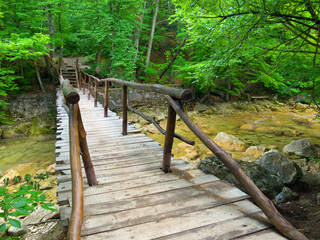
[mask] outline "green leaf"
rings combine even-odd
[[[16,212],[21,216],[28,216],[29,215],[29,211],[25,209],[16,209]]]
[[[14,227],[21,228],[21,222],[19,220],[13,219],[9,219],[9,223]]]
[[[54,203],[43,203],[45,204],[41,204],[41,207],[47,210],[49,210],[53,212],[57,212],[58,210],[54,208],[49,208],[55,205]]]
[[[27,202],[27,198],[25,197],[20,197],[18,198],[17,198],[13,201],[12,206],[15,208],[19,208],[23,207],[26,203]]]
[[[0,233],[6,230],[6,223],[4,223],[0,225]]]

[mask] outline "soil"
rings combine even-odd
[[[301,232],[309,239],[313,239],[315,240],[320,239],[320,203],[316,196],[320,193],[320,185],[312,186],[300,183],[294,186],[292,189],[299,194],[299,199],[281,204],[275,204],[280,213],[296,228]]]

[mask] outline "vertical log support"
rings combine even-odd
[[[108,110],[109,94],[109,82],[107,81],[105,81],[105,86],[104,101],[104,117],[108,117]]]
[[[167,121],[166,134],[164,146],[163,160],[162,167],[162,171],[166,173],[170,173],[171,155],[174,138],[175,127],[176,121],[176,113],[175,111],[169,103],[168,106],[168,117]]]
[[[78,79],[79,83],[79,90],[83,89],[82,88],[82,74],[80,70],[78,71],[78,75],[79,81]]]
[[[69,107],[70,111],[69,112],[69,121],[70,151],[71,166],[72,184],[72,210],[71,214],[69,227],[68,232],[68,239],[80,239],[81,231],[81,227],[83,219],[83,190],[81,169],[80,158],[79,140],[78,121],[78,104],[70,104]]]
[[[123,135],[127,135],[128,134],[127,131],[127,125],[128,121],[127,116],[127,86],[123,85],[122,103],[123,109],[123,120],[122,133]]]
[[[85,131],[80,112],[79,107],[78,108],[79,113],[78,116],[78,121],[79,139],[82,156],[83,163],[85,170],[86,175],[89,186],[97,185],[98,183],[97,179],[96,178],[94,167],[91,159],[87,143],[86,136],[86,131]]]
[[[94,94],[94,107],[97,107],[97,99],[98,87],[98,83],[97,79],[95,79],[95,83]]]
[[[88,100],[90,100],[91,90],[91,76],[88,75]]]
[[[86,78],[87,76],[84,72],[84,85],[86,82]],[[85,95],[85,86],[83,86],[83,95]]]

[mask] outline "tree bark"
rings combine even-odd
[[[150,37],[148,45],[148,48],[146,62],[146,68],[150,67],[149,66],[150,59],[152,46],[153,42],[154,35],[156,23],[158,11],[160,3],[160,0],[156,0],[155,12],[154,12],[152,25],[151,30]]]
[[[44,92],[45,92],[45,90],[42,82],[38,68],[36,61],[34,62],[36,71],[37,77],[41,91]]]
[[[143,10],[140,20],[139,18],[140,24],[140,28],[137,28],[136,30],[135,41],[135,45],[136,53],[134,59],[134,64],[136,64],[137,59],[139,51],[139,46],[140,38],[143,22],[143,20],[145,12],[147,1],[145,0],[143,8]]]
[[[161,79],[167,71],[177,58],[180,53],[182,48],[185,44],[188,37],[187,35],[186,37],[181,44],[175,55],[171,60],[170,62],[162,72],[159,77]]]
[[[104,46],[103,42],[100,42],[99,45],[98,51],[97,51],[95,59],[95,63],[96,65],[100,63],[101,54]]]
[[[53,18],[51,10],[50,11],[51,5],[48,5],[47,8],[49,9],[48,12],[48,30],[51,41],[53,39],[54,33]],[[51,62],[54,55],[54,51],[52,50],[49,51],[50,57]],[[48,44],[50,49],[53,49],[53,45],[51,42]]]

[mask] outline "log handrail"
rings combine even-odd
[[[207,148],[211,150],[229,169],[247,191],[248,193],[262,210],[273,225],[285,236],[291,239],[298,240],[306,240],[307,238],[287,221],[277,210],[273,204],[250,179],[241,168],[233,159],[230,154],[229,154],[224,151],[194,123],[184,110],[182,105],[181,100],[185,100],[190,99],[192,95],[191,90],[172,88],[155,84],[142,84],[124,81],[114,78],[99,79],[91,75],[83,73],[89,77],[89,81],[92,77],[97,85],[100,82],[105,82],[105,103],[109,99],[108,93],[109,91],[109,81],[123,85],[123,111],[124,118],[123,123],[127,123],[127,116],[126,112],[128,107],[126,106],[127,88],[125,87],[130,87],[143,90],[151,91],[164,94],[169,106],[168,111],[168,118],[164,148],[162,171],[167,173],[170,172],[170,166],[172,146],[174,136],[174,132],[176,120],[176,115],[177,113],[191,131],[197,136],[199,140],[203,142]],[[91,87],[90,80],[87,85],[89,93]],[[105,108],[108,107],[108,103],[105,104]],[[108,117],[106,113],[104,117]],[[95,85],[95,91],[97,88]]]
[[[255,202],[262,210],[266,215],[272,224],[283,234],[287,237],[291,239],[303,240],[307,239],[304,235],[291,225],[277,210],[272,203],[261,191],[252,181],[245,173],[237,163],[233,160],[232,156],[224,151],[194,123],[187,113],[185,112],[181,103],[179,100],[174,100],[169,96],[165,96],[167,101],[188,127],[202,142],[209,149],[225,164],[240,183],[244,187]]]
[[[72,208],[69,227],[68,230],[68,240],[76,240],[80,239],[81,233],[81,228],[83,220],[83,188],[82,171],[80,157],[81,153],[86,175],[89,186],[96,185],[98,184],[86,141],[86,132],[84,128],[78,103],[80,99],[78,92],[74,89],[68,80],[65,80],[60,74],[59,78],[63,94],[65,98],[66,105],[69,109],[68,113],[69,117],[69,136],[70,158],[70,163],[72,183]]]

